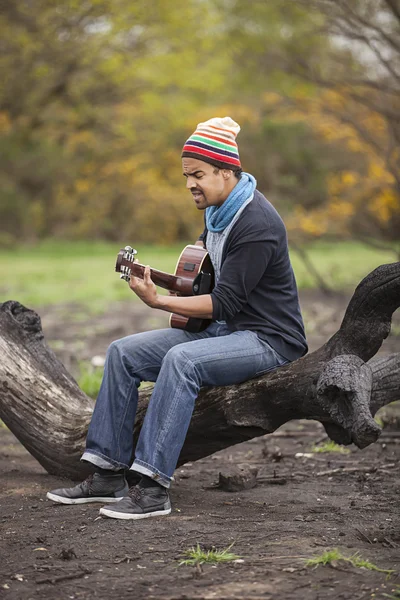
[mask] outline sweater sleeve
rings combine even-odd
[[[218,283],[211,293],[213,312],[212,319],[217,320],[231,320],[247,302],[249,296],[264,274],[268,264],[275,253],[277,242],[276,236],[271,231],[267,232],[263,230],[262,232],[255,232],[251,237],[251,241],[246,241],[246,237],[240,239],[230,247],[221,268],[220,277]]]

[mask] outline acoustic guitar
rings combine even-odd
[[[152,281],[158,286],[175,293],[180,296],[190,296],[210,293],[214,286],[214,272],[208,252],[199,245],[187,245],[179,257],[174,275],[153,269],[150,270]],[[129,282],[131,274],[143,280],[145,265],[135,262],[137,251],[129,246],[120,250],[117,256],[115,270],[120,273],[120,278]],[[205,329],[212,322],[206,319],[188,318],[172,313],[170,317],[170,326],[196,333]]]

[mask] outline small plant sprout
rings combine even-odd
[[[382,596],[389,599],[390,600],[399,600],[400,598],[400,586],[396,586],[396,588],[394,588],[391,590],[392,594],[389,594],[383,593]]]
[[[314,453],[330,453],[349,454],[350,450],[344,447],[337,444],[334,441],[330,440],[320,444],[314,444],[311,451]]]
[[[337,562],[341,561],[349,563],[354,567],[358,568],[362,568],[373,571],[381,572],[386,574],[388,578],[395,572],[391,569],[383,569],[368,561],[360,557],[358,552],[349,557],[344,556],[336,547],[336,549],[328,550],[323,553],[322,554],[306,560],[306,567],[317,567],[321,565],[335,565]]]
[[[383,573],[386,573],[389,578],[395,571],[392,569],[383,569],[378,567],[374,564],[369,561],[364,559],[360,557],[358,552],[357,552],[349,558],[353,566],[359,568],[364,568],[368,570],[375,571]]]
[[[240,556],[233,553],[229,552],[233,545],[233,543],[225,549],[221,550],[215,548],[207,549],[201,547],[199,542],[196,547],[193,547],[183,552],[184,558],[180,561],[179,566],[195,566],[205,564],[203,563],[216,564],[222,562],[227,562],[240,559]]]

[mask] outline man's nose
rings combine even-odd
[[[192,189],[196,188],[196,182],[192,179],[188,177],[186,185],[187,189]]]

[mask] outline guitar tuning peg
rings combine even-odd
[[[130,277],[124,274],[120,274],[120,279],[122,279],[126,281],[127,282],[131,281],[130,280]]]
[[[137,251],[130,246],[128,244],[124,249],[128,252],[134,255],[138,254],[137,253]]]

